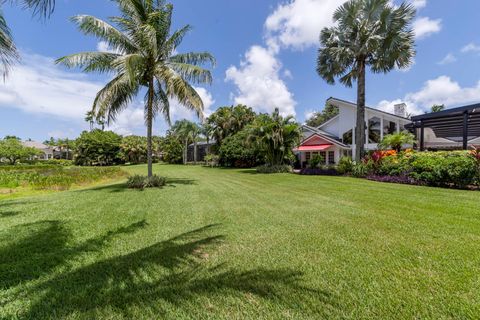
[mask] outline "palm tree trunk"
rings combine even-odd
[[[355,160],[359,164],[364,154],[364,147],[366,142],[365,133],[365,60],[361,58],[358,62],[358,69],[357,92],[357,115],[355,135],[356,143]]]
[[[148,173],[148,177],[152,177],[153,173],[152,164],[152,129],[153,123],[152,125],[153,119],[153,93],[154,95],[153,79],[150,79],[149,84],[148,92],[147,113],[147,151]]]
[[[185,140],[184,156],[184,165],[188,164],[187,163],[188,149],[188,139]]]
[[[197,142],[195,137],[194,144],[194,165],[196,165],[197,159]]]

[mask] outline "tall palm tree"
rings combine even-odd
[[[171,32],[173,6],[161,0],[113,0],[118,4],[121,16],[109,18],[111,24],[92,16],[84,15],[76,16],[72,18],[82,32],[88,35],[92,35],[108,43],[112,52],[83,52],[61,58],[56,61],[68,67],[82,67],[85,72],[112,72],[116,75],[104,88],[99,91],[94,101],[92,109],[97,115],[106,115],[108,123],[114,121],[119,113],[124,110],[143,88],[146,92],[144,113],[147,129],[148,176],[152,176],[152,131],[153,119],[160,112],[170,124],[170,108],[169,99],[174,99],[187,108],[196,112],[199,117],[203,118],[203,101],[192,84],[212,83],[211,72],[201,66],[207,63],[216,64],[213,56],[206,52],[177,54],[177,48],[191,28],[188,24],[176,31]]]
[[[18,61],[20,57],[12,37],[11,31],[0,7],[0,73],[5,79],[13,64]],[[35,15],[39,15],[43,17],[49,16],[53,11],[55,3],[55,0],[11,0],[10,2],[17,4],[25,8],[32,9],[34,14]],[[0,0],[0,6],[6,2],[5,0]]]
[[[355,160],[360,161],[364,153],[365,135],[365,77],[367,66],[374,73],[387,73],[396,67],[400,69],[410,67],[415,54],[414,45],[414,33],[412,27],[412,21],[416,12],[412,5],[403,2],[400,6],[393,6],[389,0],[349,0],[335,11],[333,18],[337,26],[322,29],[320,37],[321,48],[320,46],[317,62],[317,73],[330,84],[335,84],[335,77],[340,77],[340,82],[351,88],[353,80],[357,82],[357,117],[355,134],[356,142]]]

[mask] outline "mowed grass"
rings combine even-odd
[[[233,170],[161,165],[155,165],[155,173],[168,177],[168,185],[162,189],[139,191],[126,189],[122,183],[79,190],[0,201],[0,318],[119,319],[316,319],[320,318],[413,319],[479,318],[480,313],[480,192],[473,192],[378,183],[354,178],[301,176],[288,174],[259,175],[250,170]],[[126,168],[132,173],[145,173],[146,166]]]

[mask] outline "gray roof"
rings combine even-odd
[[[44,144],[40,142],[34,141],[25,141],[21,143],[27,147],[32,147],[38,149],[51,149],[51,147]]]

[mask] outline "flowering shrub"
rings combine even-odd
[[[422,184],[434,186],[464,188],[475,184],[480,185],[480,149],[475,149],[470,152],[462,151],[422,152],[415,152],[411,150],[407,150],[403,152],[389,151],[377,151],[373,152],[353,168],[352,175],[359,177],[366,177],[371,180],[413,184]]]

